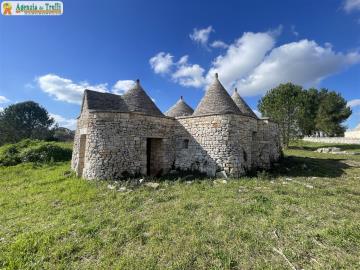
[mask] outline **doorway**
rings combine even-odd
[[[160,176],[163,172],[163,157],[164,159],[163,151],[163,142],[161,138],[147,138],[146,148],[147,164],[147,176]]]
[[[86,140],[86,134],[82,134],[84,135],[80,135],[79,155],[79,161],[78,166],[77,175],[81,177],[82,176],[85,163],[85,158]]]

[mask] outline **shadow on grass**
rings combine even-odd
[[[291,156],[287,156],[282,159],[278,164],[271,169],[269,173],[274,176],[310,177],[322,177],[335,178],[340,176],[345,173],[345,170],[350,167],[350,166],[343,162],[342,163],[343,159],[321,159],[306,157]]]
[[[288,177],[320,177],[335,178],[344,174],[346,169],[350,167],[345,161],[345,159],[323,159],[307,157],[291,156],[285,156],[268,171],[255,170],[248,172],[247,177],[263,178]],[[150,178],[145,176],[146,181],[162,182],[163,181],[178,181],[182,182],[189,181],[207,181],[210,179],[214,179],[202,173],[194,171],[178,171],[174,174],[169,174],[159,177]]]

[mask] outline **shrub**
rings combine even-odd
[[[71,160],[69,159],[71,159],[72,150],[64,148],[57,145],[53,143],[47,143],[38,146],[26,149],[21,155],[21,158],[22,162],[38,162],[42,163]]]
[[[16,146],[11,144],[12,145],[7,145],[3,147],[2,152],[0,155],[0,165],[9,166],[15,165],[21,162],[21,160],[19,156],[19,152]]]
[[[9,144],[4,146],[0,148],[0,165],[5,166],[10,166],[18,164],[24,162],[29,162],[44,163],[60,161],[66,161],[71,159],[71,155],[72,153],[71,148],[66,145],[58,143],[52,142],[47,142],[36,140],[31,140],[27,139],[15,144]]]

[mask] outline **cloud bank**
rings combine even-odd
[[[117,94],[122,94],[131,88],[134,84],[134,80],[118,80],[110,90],[107,83],[95,84],[91,84],[85,81],[79,82],[74,82],[73,80],[61,77],[55,74],[47,74],[37,77],[35,80],[41,90],[57,100],[62,101],[69,103],[76,104],[81,104],[84,90],[88,89],[100,92],[111,92]]]
[[[305,39],[276,46],[277,39],[282,30],[282,26],[272,31],[255,33],[251,32],[245,32],[231,44],[220,45],[218,41],[211,43],[217,47],[221,47],[226,50],[214,58],[207,71],[198,64],[190,64],[188,55],[182,56],[178,62],[173,61],[173,56],[169,53],[161,52],[149,60],[159,58],[165,61],[166,65],[160,65],[165,72],[160,72],[156,65],[150,64],[154,72],[165,74],[176,83],[186,87],[204,88],[212,81],[214,73],[218,73],[221,81],[230,92],[235,86],[243,96],[252,96],[262,94],[281,83],[290,82],[303,85],[306,87],[315,86],[328,76],[337,73],[350,66],[360,62],[360,55],[358,51],[346,53],[335,51],[329,43],[320,46],[316,41]],[[201,42],[208,42],[209,36],[205,35]],[[208,34],[214,29],[206,28]]]
[[[10,100],[4,96],[0,96],[0,104],[9,102]]]
[[[344,3],[344,7],[343,7],[346,12],[351,12],[353,11],[360,10],[360,0],[346,0]]]
[[[352,108],[360,106],[360,99],[354,99],[349,101],[348,100],[347,105],[348,107]]]
[[[50,115],[60,127],[63,127],[67,128],[71,130],[75,130],[76,128],[76,119],[71,119],[73,118],[68,119],[60,115],[56,114],[54,114],[50,113]]]

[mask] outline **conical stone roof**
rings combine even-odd
[[[184,101],[182,95],[181,98],[166,112],[165,113],[166,116],[175,117],[184,116],[188,116],[193,114],[194,110]]]
[[[135,86],[131,89],[127,91],[123,96],[122,94],[122,98],[125,102],[127,106],[129,111],[138,112],[140,112],[148,115],[157,116],[164,116],[160,110],[146,93],[142,87],[141,86],[139,80],[137,80]]]
[[[227,113],[241,114],[239,109],[230,96],[218,79],[218,75],[215,73],[215,78],[213,82],[209,87],[204,96],[195,110],[193,114],[195,116],[207,115],[212,114],[229,114]]]
[[[242,114],[256,118],[258,117],[256,115],[248,105],[241,97],[237,91],[237,89],[236,87],[231,97],[232,99],[240,110]]]
[[[85,89],[84,94],[83,103],[82,107],[83,106],[85,101],[88,110],[103,111],[109,111],[128,112],[128,108],[125,102],[120,95],[113,94],[109,93],[105,93],[94,91],[93,90]]]

